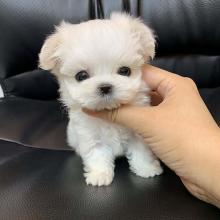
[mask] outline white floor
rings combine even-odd
[[[3,98],[4,96],[4,95],[1,85],[0,86],[0,98]]]

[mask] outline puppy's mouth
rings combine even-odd
[[[130,104],[132,104],[135,99],[136,95],[136,94],[129,95],[123,96],[116,95],[114,94],[110,94],[112,95],[107,95],[102,97],[98,96],[92,101],[88,103],[83,103],[86,105],[82,106],[92,110],[98,111],[105,110],[109,110],[116,109],[123,105]]]
[[[115,101],[115,100],[111,98],[112,99],[107,100],[103,100],[98,104],[96,105],[94,110],[100,111],[101,110],[111,110],[117,108],[119,108],[120,107],[122,103],[119,101]]]
[[[81,99],[79,103],[80,107],[89,109],[94,111],[109,110],[115,109],[121,107],[119,106],[131,103],[132,103],[133,99],[136,96],[127,95],[125,96],[117,94],[111,94],[103,96],[102,96],[95,94],[94,96],[92,93],[89,99]]]

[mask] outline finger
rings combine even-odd
[[[150,65],[145,65],[142,69],[143,74],[143,78],[146,82],[149,87],[153,90],[157,91],[158,93],[164,97],[166,94],[169,88],[175,85],[175,81],[181,77],[175,74]]]
[[[152,119],[155,118],[151,116],[151,109],[148,107],[127,106],[126,106],[126,105],[117,109],[109,110],[98,111],[94,111],[87,109],[82,109],[85,113],[91,116],[100,118],[109,121],[120,124],[124,126],[128,127],[134,130],[141,130],[140,125],[144,124],[148,124],[150,127],[152,123]]]

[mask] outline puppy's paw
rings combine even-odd
[[[160,162],[157,160],[155,160],[150,163],[146,164],[147,163],[143,164],[138,164],[138,165],[134,167],[135,166],[130,167],[130,168],[135,174],[144,178],[154,177],[154,176],[162,174],[163,170],[161,166],[160,167]]]
[[[85,175],[87,185],[100,186],[107,185],[111,184],[111,183],[113,180],[114,175],[114,171],[112,170],[106,170],[102,171],[94,170],[92,171],[84,174],[84,177]]]

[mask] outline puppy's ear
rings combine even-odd
[[[141,19],[132,17],[129,14],[116,12],[111,14],[111,18],[110,19],[120,24],[122,28],[124,27],[129,28],[130,32],[138,41],[141,45],[141,49],[140,53],[141,53],[145,60],[145,61],[149,61],[149,58],[153,59],[155,55],[155,37],[152,30],[147,26],[145,25]]]
[[[39,67],[46,70],[52,70],[58,64],[59,60],[59,50],[62,43],[63,39],[68,33],[67,33],[69,29],[67,29],[73,25],[67,22],[63,21],[57,26],[55,26],[55,32],[52,34],[48,36],[43,45],[39,54]]]
[[[59,46],[60,42],[60,37],[58,32],[56,30],[56,32],[49,36],[45,41],[43,45],[39,54],[39,67],[45,70],[51,70],[54,68],[58,61],[58,57],[56,57],[56,52]]]

